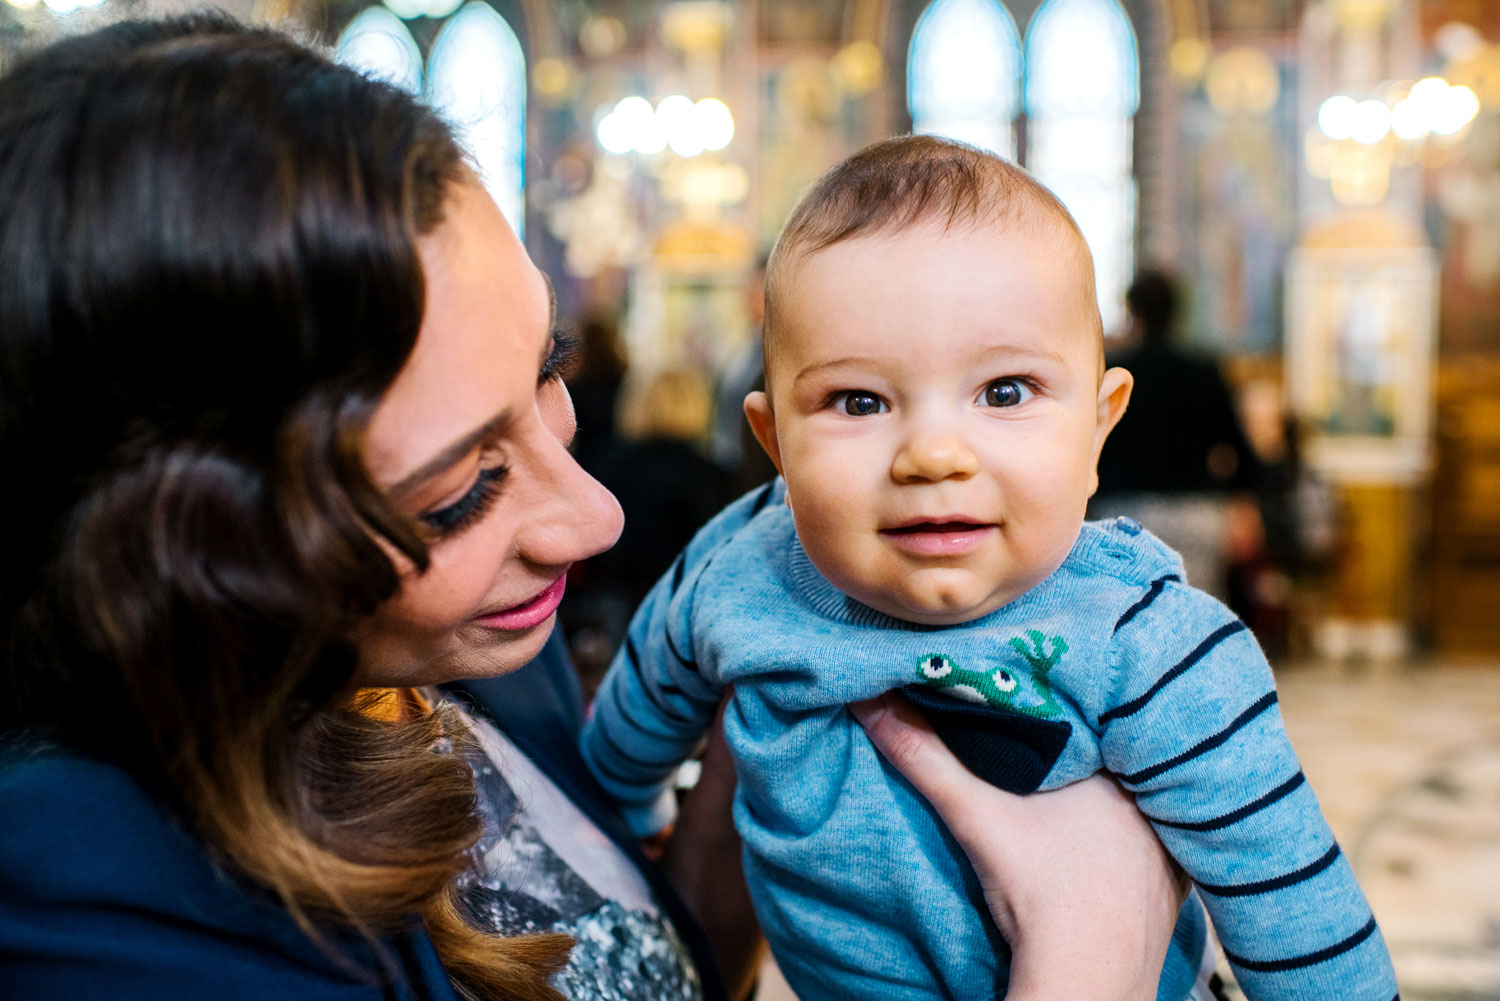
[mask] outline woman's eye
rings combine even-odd
[[[861,417],[885,412],[889,409],[885,402],[877,395],[866,391],[848,391],[837,394],[834,398],[835,405],[847,415]]]
[[[570,378],[580,355],[580,346],[578,338],[568,332],[559,330],[553,333],[551,350],[539,373],[538,384],[540,386],[550,381]]]
[[[421,514],[420,519],[433,533],[437,538],[445,538],[459,533],[482,518],[492,504],[507,473],[507,467],[498,465],[490,468],[481,468],[472,487],[457,501],[443,508]]]
[[[1014,378],[1005,378],[996,380],[987,385],[981,397],[982,405],[993,407],[1014,407],[1031,398],[1034,393],[1031,387],[1021,380]]]

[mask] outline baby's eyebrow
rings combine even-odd
[[[863,364],[878,363],[881,359],[862,356],[846,356],[808,366],[799,371],[794,380],[794,384],[826,370]]]
[[[997,355],[1007,358],[1028,358],[1051,362],[1060,365],[1067,365],[1068,361],[1062,353],[1052,348],[1042,348],[1022,345],[996,344],[987,347],[979,353],[979,358],[987,360]]]

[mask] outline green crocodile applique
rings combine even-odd
[[[949,695],[970,701],[1005,708],[1015,712],[1043,719],[1051,719],[1062,713],[1048,679],[1051,669],[1059,663],[1069,647],[1061,636],[1052,636],[1049,641],[1040,631],[1033,629],[1010,640],[1008,645],[1025,660],[1030,669],[1032,695],[1022,703],[1024,675],[1001,667],[986,671],[977,671],[964,668],[951,658],[937,653],[925,655],[919,664],[918,675],[922,682]]]

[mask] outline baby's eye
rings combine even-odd
[[[985,406],[996,407],[1014,407],[1025,402],[1034,394],[1032,388],[1019,378],[1002,378],[988,384],[982,394],[980,402]]]
[[[832,402],[847,415],[861,417],[886,412],[890,407],[876,394],[865,391],[846,391],[835,395]]]

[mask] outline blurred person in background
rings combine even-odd
[[[729,473],[736,494],[743,493],[761,485],[776,475],[776,470],[754,438],[744,414],[745,399],[748,394],[765,388],[762,340],[764,317],[765,273],[769,253],[761,253],[747,278],[744,290],[744,305],[750,324],[750,335],[725,367],[719,378],[715,394],[711,447],[713,460]]]
[[[578,565],[563,618],[573,635],[574,655],[587,690],[592,690],[625,633],[632,611],[701,527],[736,495],[730,474],[704,456],[699,445],[709,428],[714,404],[707,381],[697,370],[682,368],[659,372],[628,403],[622,424],[626,435],[607,451],[592,454],[592,473],[617,497],[625,514],[626,526],[615,548]]]
[[[1259,478],[1258,461],[1243,432],[1234,399],[1216,361],[1182,349],[1173,343],[1180,294],[1174,278],[1160,271],[1143,271],[1125,293],[1131,322],[1126,348],[1110,352],[1107,364],[1124,368],[1133,374],[1137,389],[1126,412],[1103,447],[1098,466],[1098,489],[1089,507],[1090,518],[1131,517],[1182,555],[1189,583],[1221,598],[1228,598],[1228,570],[1234,550],[1252,544],[1259,529],[1250,493]]]
[[[599,458],[615,450],[620,445],[616,422],[619,397],[628,369],[628,356],[621,338],[617,319],[609,313],[597,311],[586,316],[578,325],[578,354],[575,370],[566,374],[566,383],[573,400],[577,426],[573,447],[574,454],[583,468],[592,472]]]
[[[1299,597],[1313,589],[1331,561],[1338,536],[1336,502],[1329,485],[1303,462],[1300,423],[1284,406],[1281,385],[1261,378],[1243,386],[1239,403],[1246,435],[1260,460],[1252,489],[1259,520],[1239,519],[1246,528],[1244,536],[1230,546],[1236,556],[1228,570],[1229,603],[1248,624],[1271,656],[1294,652]]]

